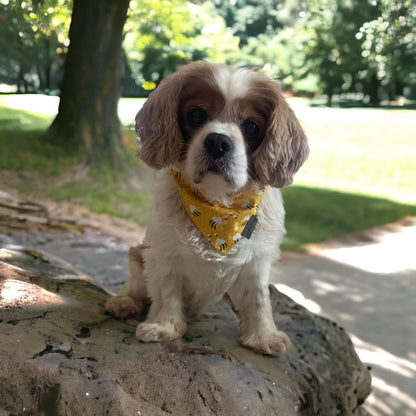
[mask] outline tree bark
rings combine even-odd
[[[374,106],[378,105],[380,103],[379,94],[379,88],[380,82],[377,77],[378,76],[374,73],[370,75],[369,89],[368,93],[369,93],[370,104]]]
[[[47,139],[69,151],[81,153],[87,162],[94,163],[105,161],[117,166],[123,158],[124,154],[120,124],[117,112],[118,101],[120,93],[120,73],[122,32],[130,0],[74,0],[71,23],[69,34],[70,44],[64,69],[58,114],[47,133]]]

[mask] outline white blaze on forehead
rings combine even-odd
[[[218,86],[220,90],[228,101],[247,95],[247,90],[250,84],[252,79],[255,74],[251,71],[244,69],[234,69],[224,66],[215,66],[214,69],[214,76]]]

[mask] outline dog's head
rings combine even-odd
[[[172,165],[180,167],[192,185],[201,190],[212,200],[221,200],[239,192],[252,181],[281,188],[291,185],[294,174],[305,160],[309,152],[306,137],[298,121],[284,99],[276,82],[257,72],[245,69],[236,69],[220,64],[212,64],[200,61],[182,67],[175,73],[165,78],[149,97],[136,117],[136,129],[141,145],[138,155],[150,166],[157,169]]]

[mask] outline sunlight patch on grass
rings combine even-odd
[[[0,95],[0,108],[2,113],[8,110],[10,117],[20,121],[20,127],[27,125],[32,129],[44,128],[46,129],[58,112],[59,101],[59,97],[55,96],[50,96],[38,94],[10,94]],[[118,106],[118,112],[121,123],[125,126],[134,126],[135,122],[135,117],[146,99],[140,98],[120,98]],[[45,120],[44,126],[40,127],[33,124],[30,126],[30,119],[27,120],[14,110],[19,110],[23,114],[33,115],[33,121],[36,125],[38,120]],[[1,113],[0,115],[0,128],[3,128]],[[19,123],[15,123],[15,128],[19,128]]]
[[[415,174],[416,158],[416,111],[412,110],[357,109],[351,110],[336,109],[338,113],[345,114],[344,121],[333,122],[331,109],[310,109],[322,115],[314,120],[304,121],[303,126],[309,139],[311,150],[309,158],[296,176],[295,183],[299,185],[344,191],[357,194],[377,196],[406,203],[416,204],[416,178]],[[349,112],[354,110],[354,114],[363,113],[360,117],[353,118]],[[321,116],[325,114],[329,117],[326,121]]]
[[[50,124],[53,119],[54,118],[50,116],[27,111],[11,109],[6,107],[0,107],[0,131],[4,131],[7,130],[11,135],[17,132],[25,131],[30,130],[32,131],[37,130],[46,130]]]
[[[8,95],[0,95],[0,106],[4,106],[11,109],[15,109],[22,110],[27,112],[31,112],[48,116],[52,116],[56,114],[58,110],[59,101],[59,97],[55,96],[50,96],[38,94],[12,94]]]

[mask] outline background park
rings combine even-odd
[[[95,211],[104,211],[146,223],[149,210],[149,189],[140,185],[140,177],[147,178],[143,167],[134,157],[135,150],[134,117],[144,98],[161,80],[179,65],[198,59],[256,68],[279,80],[286,95],[297,97],[289,100],[302,122],[311,143],[311,156],[297,177],[295,185],[285,191],[288,235],[283,248],[298,250],[305,244],[395,221],[416,213],[415,153],[414,148],[416,111],[411,109],[416,99],[416,9],[412,1],[370,1],[352,0],[341,2],[326,0],[284,1],[278,0],[252,1],[106,1],[102,7],[92,1],[75,3],[79,8],[70,31],[72,3],[64,0],[20,1],[0,0],[0,81],[3,90],[17,93],[0,95],[0,169],[17,172],[28,171],[34,174],[14,178],[11,184],[30,193],[83,204]],[[70,174],[75,166],[89,166],[81,180],[68,180],[66,185],[45,187],[42,177]],[[58,113],[59,93],[62,101]]]
[[[294,185],[283,191],[287,213],[287,235],[282,249],[302,252],[306,244],[314,244],[416,216],[416,6],[414,0],[259,0],[170,1],[166,0],[0,0],[0,183],[30,197],[72,202],[98,213],[105,213],[124,218],[145,226],[149,215],[152,174],[135,156],[136,142],[133,118],[149,93],[179,65],[200,59],[257,69],[278,80],[309,137],[311,149],[310,157],[295,178]]]

